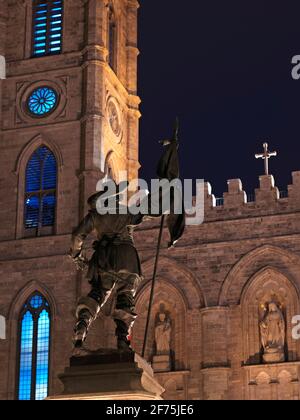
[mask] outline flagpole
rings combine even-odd
[[[165,215],[163,215],[161,219],[161,222],[159,236],[158,240],[156,256],[154,268],[150,298],[148,310],[147,320],[146,324],[144,340],[142,354],[143,359],[145,357],[147,342],[150,323],[152,308],[153,303],[157,272],[160,253],[162,237],[165,219]]]

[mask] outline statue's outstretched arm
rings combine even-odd
[[[174,209],[175,203],[174,198],[174,194],[171,195],[170,204],[167,212],[162,212],[162,195],[161,191],[155,196],[155,200],[158,200],[158,205],[155,206],[155,210],[153,213],[151,205],[152,196],[150,193],[144,200],[146,207],[141,203],[141,209],[148,209],[143,214],[139,214],[135,216],[132,216],[131,224],[137,226],[143,222],[159,218],[164,215],[165,215],[170,236],[170,240],[168,246],[170,248],[174,246],[179,239],[183,236],[185,228],[186,223],[186,219],[183,200],[182,201],[182,212],[178,214],[174,214]],[[180,197],[182,199],[181,195],[181,191],[179,191]]]

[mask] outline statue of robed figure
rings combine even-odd
[[[170,354],[171,346],[171,336],[172,328],[170,319],[167,316],[164,312],[161,312],[158,317],[158,322],[155,328],[155,337],[156,351],[156,355],[168,355]]]
[[[265,362],[279,362],[284,360],[285,334],[285,322],[284,317],[282,312],[278,306],[275,302],[268,303],[268,309],[264,318],[260,324],[261,340],[264,352],[263,357]]]
[[[146,219],[162,215],[152,215],[150,209],[149,214],[131,214],[130,208],[126,213],[119,202],[115,214],[98,212],[101,205],[101,197],[105,197],[105,203],[108,196],[102,191],[93,195],[88,201],[90,210],[73,234],[70,254],[77,266],[81,268],[84,263],[83,248],[86,238],[94,231],[97,236],[97,241],[93,244],[94,252],[88,264],[87,278],[91,286],[90,294],[79,299],[76,312],[77,321],[74,330],[74,336],[73,340],[75,348],[82,348],[91,326],[108,300],[114,290],[116,297],[116,304],[112,314],[116,327],[116,333],[118,349],[125,352],[132,351],[130,345],[131,330],[137,317],[135,310],[135,297],[142,278],[141,264],[133,239],[134,229]],[[179,177],[178,142],[178,129],[176,129],[172,140],[163,142],[164,151],[158,166],[158,179],[166,179],[170,181]],[[170,235],[169,247],[172,247],[183,234],[185,225],[185,214],[183,209],[182,214],[173,214],[171,207],[167,216]],[[116,191],[116,197],[121,197],[122,189],[119,185]],[[151,195],[145,199],[151,201]]]

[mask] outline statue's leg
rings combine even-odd
[[[101,273],[101,275],[99,275],[99,279],[95,282],[92,282],[92,289],[90,293],[89,292],[89,297],[90,297],[96,301],[97,301],[101,309],[104,305],[105,305],[109,298],[115,286],[116,282],[116,278],[108,273]]]
[[[73,341],[76,348],[81,347],[86,339],[89,329],[91,325],[96,319],[100,311],[103,306],[107,301],[115,285],[115,281],[113,277],[109,276],[105,276],[97,281],[92,281],[92,289],[88,296],[89,297],[84,297],[79,300],[76,313],[77,322],[74,331],[74,337]]]
[[[100,309],[99,303],[94,299],[88,296],[89,297],[84,297],[79,299],[77,308],[76,313],[77,322],[74,329],[74,336],[73,340],[75,348],[80,348],[83,344],[86,339],[89,329],[92,323],[97,317],[99,313]]]
[[[121,351],[131,351],[130,345],[132,328],[137,317],[137,315],[135,312],[135,297],[140,280],[139,276],[133,275],[123,274],[122,276],[125,280],[117,282],[117,299],[116,306],[115,310],[113,314],[114,320],[116,324],[116,334],[118,342],[118,349]]]

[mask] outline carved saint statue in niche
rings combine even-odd
[[[260,323],[261,342],[264,350],[263,358],[266,363],[274,362],[280,362],[284,361],[285,357],[284,358],[285,337],[286,333],[285,328],[285,322],[283,314],[280,308],[275,302],[270,302],[267,307],[267,311],[263,319]]]
[[[158,317],[159,319],[155,329],[155,333],[156,353],[158,355],[168,355],[170,354],[171,346],[171,329],[172,331],[171,322],[170,320],[167,316],[165,312],[161,312]]]

